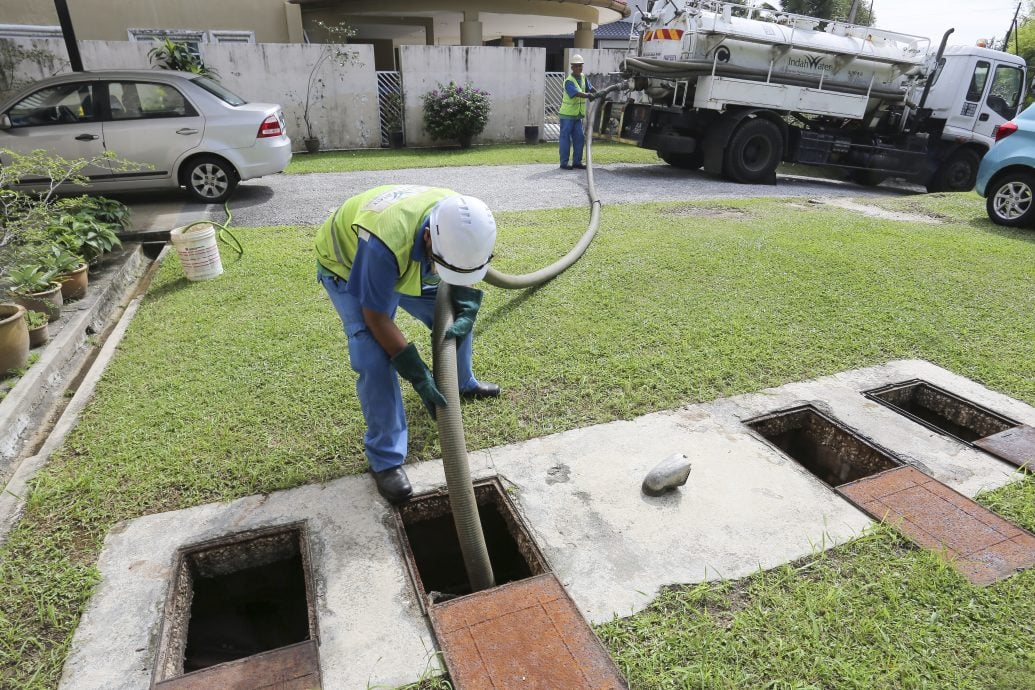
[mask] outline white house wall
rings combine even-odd
[[[249,101],[279,103],[283,108],[295,150],[303,150],[302,140],[306,133],[302,116],[310,70],[325,51],[340,49],[354,56],[341,66],[332,56],[317,70],[310,119],[323,149],[377,148],[381,145],[377,82],[372,46],[362,44],[339,46],[323,44],[227,44],[201,44],[201,54],[206,65],[216,70],[225,86]],[[435,142],[425,133],[422,120],[422,95],[451,80],[488,91],[493,108],[485,131],[474,140],[476,144],[524,141],[524,127],[531,125],[543,128],[545,48],[520,47],[401,46],[399,52],[404,94],[406,142],[408,146],[448,145],[452,142]],[[121,41],[79,41],[80,52],[86,69],[146,69],[152,67],[147,53],[152,44]],[[67,53],[61,39],[13,39],[24,47],[44,48],[55,56],[54,61],[23,62],[16,67],[16,80],[36,80],[68,70]],[[581,50],[589,74],[596,75],[617,71],[624,54],[621,50]]]
[[[522,141],[524,137],[524,127],[531,125],[542,127],[544,118],[544,77],[546,50],[542,48],[459,47],[431,46],[401,46],[398,50],[405,100],[406,119],[405,124],[407,145],[427,146],[449,142],[433,142],[424,130],[422,119],[422,96],[451,80],[461,85],[468,83],[490,93],[491,109],[489,122],[482,134],[474,138],[474,144]]]
[[[294,150],[303,150],[302,140],[306,133],[303,117],[310,71],[324,52],[340,48],[355,57],[342,66],[332,57],[324,62],[315,74],[310,119],[324,149],[376,148],[380,146],[380,128],[377,98],[377,84],[372,47],[368,45],[337,46],[326,44],[201,44],[201,53],[204,63],[217,71],[222,84],[248,101],[276,103],[283,107]],[[121,41],[79,41],[79,47],[84,66],[88,70],[111,69],[147,69],[152,66],[147,54],[152,44]],[[35,80],[68,70],[67,53],[62,39],[15,39],[21,46],[45,49],[58,57],[57,61],[41,64],[22,62],[16,69],[16,80]]]

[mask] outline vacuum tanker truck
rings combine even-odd
[[[775,168],[782,161],[843,169],[849,178],[864,184],[876,184],[888,177],[901,177],[925,186],[930,191],[964,191],[972,188],[980,159],[995,140],[997,128],[1015,115],[1024,95],[1025,63],[1020,57],[982,47],[946,46],[951,28],[935,48],[928,38],[842,22],[708,0],[654,0],[638,20],[622,70],[631,92],[626,100],[603,103],[594,126],[596,134],[652,149],[673,167],[705,170],[742,183],[775,183]]]

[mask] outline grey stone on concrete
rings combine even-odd
[[[927,362],[908,359],[763,391],[585,428],[470,454],[472,478],[499,476],[554,572],[591,624],[642,610],[665,585],[746,576],[852,539],[872,523],[869,518],[743,423],[747,419],[805,403],[810,403],[909,464],[922,464],[935,478],[968,496],[1009,483],[1022,475],[1007,463],[932,431],[860,395],[865,390],[918,377],[1024,423],[1035,424],[1035,409]],[[413,591],[388,508],[367,476],[350,476],[329,483],[140,518],[118,526],[107,537],[98,565],[101,578],[74,637],[60,687],[71,690],[147,688],[176,548],[239,531],[305,520],[311,532],[323,681],[326,690],[398,685],[416,680],[434,660],[434,643]],[[683,489],[654,499],[641,495],[641,478],[663,457],[685,451],[694,467],[694,480]],[[407,468],[417,494],[444,486],[442,462],[430,461]]]
[[[681,453],[676,453],[658,463],[644,478],[641,489],[646,495],[655,497],[660,496],[686,483],[691,470],[691,465],[687,456]]]
[[[21,458],[32,452],[31,446],[44,440],[34,436],[47,418],[67,386],[85,360],[89,350],[88,336],[102,332],[108,323],[122,313],[117,310],[125,305],[125,298],[145,268],[146,261],[138,245],[133,244],[112,255],[103,267],[91,270],[90,283],[86,297],[62,307],[61,318],[50,325],[51,340],[45,345],[39,358],[0,403],[0,483],[6,483],[15,471]]]

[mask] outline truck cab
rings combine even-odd
[[[1025,61],[1018,56],[986,48],[966,46],[948,46],[944,52],[941,67],[936,74],[925,104],[931,111],[931,117],[945,121],[942,138],[960,143],[975,142],[987,150],[994,142],[995,133],[999,126],[1016,115],[1024,93],[1025,75]]]

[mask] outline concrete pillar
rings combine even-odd
[[[514,39],[509,36],[501,36],[500,41],[500,47],[515,47]]]
[[[594,46],[594,37],[593,26],[591,22],[578,22],[574,37],[574,47],[578,49],[592,49]]]
[[[479,20],[479,13],[475,11],[474,12],[464,11],[464,19],[460,25],[460,33],[461,45],[466,46],[480,46],[483,44],[482,33],[482,24]]]
[[[286,1],[284,4],[288,41],[290,43],[304,43],[304,35],[301,10],[301,5],[292,3]]]

